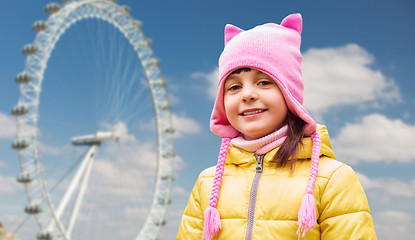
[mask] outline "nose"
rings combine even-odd
[[[258,99],[258,96],[256,92],[250,87],[244,87],[242,94],[242,100],[243,102],[254,101]]]

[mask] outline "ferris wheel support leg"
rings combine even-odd
[[[67,230],[67,236],[71,237],[72,231],[79,212],[79,208],[82,202],[83,198],[88,182],[92,167],[94,160],[95,150],[92,155],[89,155],[90,157],[87,168],[82,181],[73,210],[70,219],[69,224]]]
[[[84,158],[77,172],[71,182],[64,196],[61,201],[57,210],[56,211],[56,216],[59,220],[61,216],[68,203],[72,196],[75,189],[79,182],[79,181],[85,170],[88,165],[88,163],[95,154],[95,153],[97,146],[96,144],[92,145],[91,146]]]

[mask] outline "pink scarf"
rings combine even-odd
[[[245,140],[242,135],[232,139],[231,142],[232,144],[245,150],[249,152],[253,152],[260,155],[264,154],[273,149],[279,146],[283,143],[286,138],[288,129],[288,125],[284,125],[283,127],[272,133],[263,137],[253,140]]]

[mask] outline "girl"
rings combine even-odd
[[[326,128],[317,124],[302,106],[303,98],[303,85],[301,75],[301,65],[302,57],[300,51],[302,19],[300,14],[293,14],[285,18],[280,25],[274,24],[265,24],[246,31],[231,25],[225,26],[225,47],[219,59],[219,87],[210,122],[211,131],[223,139],[216,168],[208,168],[200,174],[183,215],[177,239],[207,239],[256,239],[260,240],[283,239],[377,239],[366,196],[353,170],[348,166],[335,160]]]

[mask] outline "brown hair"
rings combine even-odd
[[[282,167],[286,165],[291,156],[290,165],[292,169],[295,164],[299,159],[297,158],[298,154],[298,149],[301,144],[302,146],[302,142],[304,135],[304,131],[305,121],[295,115],[290,111],[288,111],[287,118],[286,123],[287,121],[288,129],[287,136],[283,143],[274,156],[271,162],[275,164],[277,168]]]
[[[252,69],[248,67],[241,67],[243,68],[239,68],[230,73],[229,76],[233,74],[238,74],[242,72],[250,72]]]

